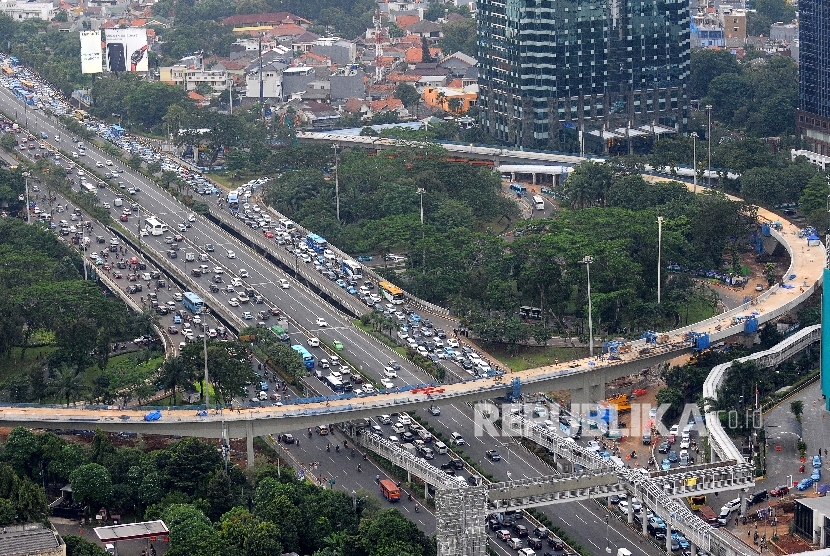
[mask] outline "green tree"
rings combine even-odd
[[[134,170],[138,170],[143,164],[143,160],[139,154],[135,153],[126,161],[129,167]]]
[[[459,51],[473,57],[477,56],[477,38],[476,24],[475,20],[469,19],[455,21],[444,24],[442,27],[443,36],[439,42],[439,46],[442,52],[446,55],[452,54]]]
[[[277,525],[272,522],[261,522],[256,525],[251,533],[245,541],[245,549],[248,556],[269,556],[283,553],[283,548],[279,540],[280,536],[280,531]]]
[[[774,263],[767,263],[764,268],[764,275],[767,281],[768,286],[772,286],[776,280],[776,271]]]
[[[10,152],[14,150],[17,145],[17,142],[14,134],[10,133],[4,133],[0,139],[0,147]]]
[[[66,545],[66,552],[67,556],[107,556],[107,553],[99,546],[81,537],[74,535],[64,535],[63,539]]]
[[[23,427],[15,427],[9,434],[5,443],[2,455],[4,461],[8,462],[13,468],[16,473],[22,477],[32,477],[40,456],[40,444],[36,435],[29,430]]]
[[[790,410],[791,412],[799,423],[802,421],[802,416],[804,408],[804,402],[800,400],[790,402]]]
[[[113,485],[109,471],[101,465],[94,463],[90,463],[79,467],[70,474],[70,481],[72,485],[73,493],[73,499],[77,502],[89,506],[94,509],[109,503],[113,492]]]
[[[403,82],[399,82],[393,94],[393,96],[401,101],[405,107],[410,108],[417,105],[421,98],[415,87],[410,84]]]
[[[692,52],[690,63],[689,92],[691,98],[702,99],[708,92],[709,83],[717,77],[724,74],[736,74],[740,72],[739,66],[736,57],[726,50],[708,49],[697,49]]]
[[[36,484],[29,480],[25,479],[19,483],[17,492],[16,509],[16,516],[19,523],[26,523],[44,520],[49,514],[49,510],[45,493],[41,486]]]

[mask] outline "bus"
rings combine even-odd
[[[308,247],[312,249],[319,254],[323,254],[328,247],[327,241],[323,238],[313,233],[309,233],[306,237],[306,243]]]
[[[13,69],[8,66],[2,66],[3,74],[6,76],[11,76],[15,74],[14,69]]]
[[[276,336],[278,340],[285,343],[289,343],[290,339],[289,335],[286,333],[284,329],[276,325],[270,326],[270,331]]]
[[[701,507],[706,506],[707,501],[707,497],[704,495],[695,495],[687,497],[687,501],[690,508],[694,511],[698,511]]]
[[[381,281],[378,285],[382,295],[393,304],[404,304],[404,299],[403,290],[387,281]]]
[[[360,264],[352,260],[344,259],[341,264],[341,269],[345,272],[348,277],[355,279],[362,279],[362,268]]]
[[[522,197],[526,196],[527,190],[525,186],[517,183],[511,183],[509,187],[511,190],[517,194],[517,196]]]
[[[238,210],[239,206],[238,194],[238,190],[229,191],[227,198],[228,207],[232,210]]]
[[[304,364],[307,369],[313,370],[315,366],[315,361],[314,356],[307,351],[304,346],[300,345],[291,345],[292,349],[298,353],[302,358]]]
[[[88,193],[95,195],[97,194],[97,188],[92,184],[88,182],[83,182],[82,186],[84,190]]]
[[[159,220],[154,216],[148,217],[145,222],[145,230],[151,235],[155,236],[159,236],[170,230],[167,225]]]
[[[337,378],[330,375],[325,377],[324,381],[327,386],[333,391],[337,393],[340,393],[344,392],[344,386],[342,382]]]
[[[532,199],[536,210],[544,210],[545,206],[544,201],[542,197],[538,195],[533,195]]]
[[[202,311],[204,304],[203,300],[197,295],[192,292],[188,291],[183,293],[182,298],[182,302],[185,308],[195,314],[199,314]]]
[[[576,418],[568,416],[560,416],[559,421],[561,431],[567,436],[575,440],[579,440],[581,438],[582,428],[581,422]]]

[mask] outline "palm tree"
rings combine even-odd
[[[77,399],[84,386],[83,381],[83,376],[75,373],[72,369],[67,366],[63,366],[54,372],[54,376],[50,378],[47,390],[50,394],[54,394],[59,399],[66,399],[67,408],[73,399]]]
[[[450,111],[456,114],[460,113],[463,105],[462,98],[454,97],[448,100],[448,107]]]
[[[443,91],[439,91],[436,96],[436,100],[441,108],[444,109],[444,105],[446,101],[446,95]]]
[[[161,368],[160,379],[164,388],[172,391],[173,406],[176,402],[176,394],[177,388],[190,383],[193,379],[192,368],[188,365],[179,357],[171,357],[165,360]]]

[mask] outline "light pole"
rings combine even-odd
[[[707,172],[707,186],[711,189],[711,115],[712,105],[705,105],[708,113],[708,131],[707,135],[708,149]]]
[[[32,175],[28,172],[23,172],[22,175],[24,177],[25,189],[25,197],[26,195],[25,204],[26,204],[25,211],[26,223],[29,224],[31,219],[30,218],[30,204],[29,197],[28,178]]]
[[[590,264],[594,263],[593,257],[587,255],[582,259],[581,263],[586,265],[587,279],[588,312],[589,342],[589,353],[590,357],[593,357],[594,343],[593,339],[592,318],[592,308],[590,282]]]
[[[335,184],[336,206],[336,215],[339,225],[340,221],[340,213],[339,190],[339,172],[338,153],[339,143],[335,143],[331,146],[334,150],[335,156]]]
[[[204,393],[206,409],[209,409],[209,378],[208,369],[207,346],[207,334],[203,334],[203,343],[204,365]],[[206,318],[209,313],[209,309],[203,305],[201,312],[202,316],[203,333],[206,326]]]
[[[697,179],[696,156],[696,139],[698,138],[698,134],[692,131],[691,136],[693,140],[693,174],[694,192],[696,195],[697,183]]]
[[[661,216],[657,216],[658,230],[658,250],[657,273],[657,298],[658,306],[661,302],[661,260],[662,238],[662,226],[664,218]]]
[[[424,224],[423,194],[427,191],[423,188],[418,188],[417,191],[418,196],[419,194],[420,200],[420,221],[422,228]]]

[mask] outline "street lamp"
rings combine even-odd
[[[25,189],[25,194],[26,200],[25,198],[26,205],[25,209],[26,224],[30,223],[30,202],[29,197],[28,178],[32,175],[28,172],[23,172],[22,175],[24,177]]]
[[[590,282],[590,264],[594,263],[593,257],[587,255],[582,259],[581,263],[586,265],[587,279],[588,312],[589,342],[589,353],[590,357],[593,357],[594,343],[593,339],[592,318],[592,308]]]
[[[423,194],[424,195],[427,191],[423,188],[418,188],[417,191],[418,196],[419,194],[420,200],[420,221],[422,228],[424,224]]]
[[[708,149],[707,174],[707,186],[711,188],[711,115],[712,105],[705,105],[708,113],[708,131],[707,135]]]
[[[694,193],[696,194],[697,187],[696,158],[696,139],[698,138],[698,134],[696,132],[692,132],[690,136],[692,137],[693,141],[693,173]]]
[[[340,223],[340,213],[339,190],[339,172],[338,153],[339,143],[335,143],[331,146],[334,150],[335,156],[335,184],[336,206],[336,215],[339,225]]]
[[[207,345],[207,334],[203,334],[203,343],[204,365],[204,393],[206,409],[209,409],[209,379],[208,368]],[[201,311],[203,332],[205,331],[206,325],[206,318],[209,314],[209,310],[207,307],[203,306]]]
[[[661,216],[657,216],[658,230],[658,250],[657,273],[657,298],[658,306],[661,302],[661,260],[662,238],[662,226],[664,218]]]

